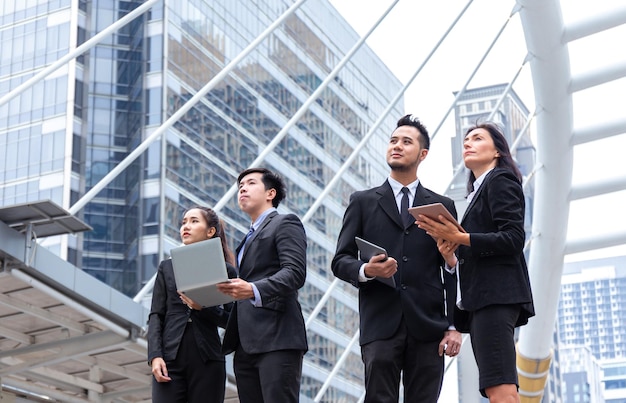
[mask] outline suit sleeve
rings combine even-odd
[[[363,262],[358,259],[358,249],[354,237],[362,234],[362,224],[361,209],[358,203],[358,198],[353,194],[350,198],[350,200],[344,215],[342,227],[338,237],[336,253],[332,261],[331,267],[333,272],[336,277],[349,283],[356,287],[359,287],[359,272]]]
[[[470,232],[470,238],[471,250],[475,256],[486,256],[509,255],[517,254],[523,250],[525,238],[524,225],[525,203],[522,187],[516,179],[509,173],[500,173],[489,181],[487,190],[479,196],[486,198],[490,215],[485,218],[488,222],[481,223],[481,227],[488,229],[484,232],[478,233]]]
[[[167,295],[165,281],[162,266],[163,262],[160,263],[153,288],[151,308],[148,321],[148,362],[150,363],[153,358],[164,356],[162,349],[163,347],[163,326],[167,309]]]
[[[269,276],[264,279],[253,281],[260,293],[264,306],[275,297],[283,296],[294,293],[304,285],[306,277],[306,250],[307,246],[306,235],[303,225],[297,216],[293,214],[287,214],[276,217],[280,220],[275,232],[275,244],[279,265],[279,269]]]

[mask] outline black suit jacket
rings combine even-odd
[[[411,336],[423,341],[439,341],[453,321],[452,315],[456,292],[455,277],[442,269],[444,262],[433,239],[413,223],[406,227],[402,222],[391,186],[386,181],[381,187],[356,192],[352,195],[344,216],[343,225],[338,240],[337,251],[332,263],[332,269],[335,276],[359,288],[360,330],[360,344],[388,338],[396,332],[403,316]],[[388,255],[398,260],[398,270],[395,275],[396,289],[375,280],[360,283],[358,279],[359,271],[363,262],[357,259],[358,249],[354,241],[355,235],[385,248]],[[413,206],[441,202],[456,218],[456,210],[452,200],[428,190],[420,184],[416,191]],[[447,294],[448,310],[445,306],[444,285]]]
[[[516,177],[508,170],[495,168],[486,178],[474,196],[464,215],[461,224],[470,235],[470,246],[460,246],[457,251],[459,262],[459,277],[463,309],[470,311],[474,311],[489,305],[498,304],[522,304],[522,311],[517,326],[525,324],[534,313],[530,284],[526,263],[523,253],[525,238],[524,224],[525,204],[523,189]]]
[[[224,356],[221,351],[221,345],[216,326],[225,327],[232,304],[227,304],[223,309],[219,307],[211,307],[198,310],[191,310],[180,299],[177,289],[171,259],[160,262],[153,290],[152,303],[148,323],[148,361],[151,362],[154,357],[161,357],[167,362],[175,359],[184,332],[188,324],[194,333],[199,353],[203,361],[212,360],[224,361]],[[231,278],[236,277],[236,270],[232,265],[227,264],[228,273]]]
[[[306,277],[306,235],[302,224],[298,217],[292,214],[279,214],[273,211],[264,220],[246,245],[239,267],[239,277],[248,282],[254,283],[260,293],[262,307],[255,307],[249,299],[236,301],[227,325],[223,343],[223,352],[229,353],[237,349],[239,344],[247,354],[256,354],[289,349],[306,351],[308,348],[304,320],[298,300],[298,290],[304,285]],[[244,242],[236,249],[238,254]]]

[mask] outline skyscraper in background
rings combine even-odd
[[[233,59],[293,3],[286,0],[263,0],[255,2],[192,0],[163,0],[139,17],[0,108],[0,202],[3,206],[48,199],[67,209],[72,206]],[[40,244],[131,297],[154,275],[158,262],[180,243],[178,229],[183,209],[195,204],[214,206],[234,183],[238,173],[249,166],[333,69],[359,37],[326,0],[310,0],[294,13],[212,90],[94,198],[77,215],[94,229],[81,234],[49,237]],[[289,193],[281,208],[303,216],[401,88],[401,84],[372,51],[363,46],[261,164],[285,177]],[[4,95],[144,2],[140,1],[92,0],[10,0],[0,3],[0,94]],[[330,265],[345,206],[352,191],[380,184],[389,172],[382,154],[389,136],[404,108],[401,100],[305,225],[308,238],[308,280],[299,297],[306,316],[312,311],[333,280]],[[303,395],[314,397],[358,327],[358,309],[354,289],[340,284],[309,328],[310,347],[303,372]],[[362,365],[357,346],[324,396],[330,401],[357,401],[362,391]],[[245,235],[249,219],[240,212],[233,196],[219,212],[226,222],[232,247]]]

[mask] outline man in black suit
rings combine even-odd
[[[417,168],[427,155],[430,141],[426,129],[414,115],[407,115],[399,120],[389,142],[386,157],[391,170],[388,180],[379,187],[353,193],[346,210],[332,266],[333,274],[359,289],[360,328],[360,342],[365,371],[366,403],[398,402],[400,377],[402,372],[405,402],[436,402],[441,389],[444,367],[443,354],[454,356],[460,351],[461,334],[454,329],[452,314],[455,301],[456,287],[454,275],[444,269],[444,261],[438,250],[436,241],[415,225],[415,219],[408,214],[408,207],[440,202],[456,217],[456,210],[452,200],[424,188],[417,178]],[[386,249],[389,257],[382,255],[373,256],[367,263],[359,260],[355,235]],[[389,278],[394,276],[395,288],[376,280],[377,277]]]
[[[238,178],[239,189],[238,196],[239,207],[252,219],[251,230],[236,250],[240,277],[218,287],[221,291],[237,299],[226,328],[223,344],[224,353],[234,352],[234,367],[240,403],[298,402],[303,356],[308,349],[304,322],[298,298],[298,290],[304,285],[306,276],[306,235],[301,221],[293,214],[278,214],[276,208],[285,196],[286,190],[284,183],[278,175],[264,168],[251,168],[241,173]]]

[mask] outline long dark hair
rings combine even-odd
[[[517,178],[520,183],[522,183],[522,175],[516,163],[512,157],[508,144],[501,128],[499,125],[493,122],[484,122],[480,123],[477,123],[466,131],[464,138],[472,131],[476,129],[483,129],[487,131],[492,139],[499,156],[496,163],[496,167],[506,169],[513,173]],[[469,195],[473,190],[473,184],[476,179],[474,173],[470,169],[466,188]]]
[[[204,218],[205,218],[208,228],[214,227],[216,230],[214,237],[216,236],[220,238],[225,260],[228,263],[234,266],[235,262],[234,255],[228,246],[225,230],[225,224],[223,220],[219,218],[216,212],[210,208],[202,206],[194,206],[187,209],[183,214],[183,216],[189,211],[193,209],[197,209],[201,211]]]

